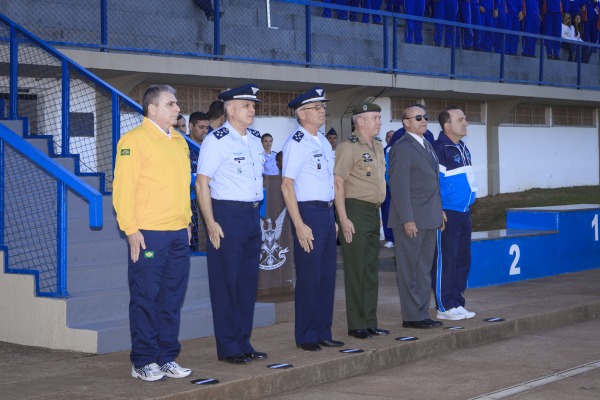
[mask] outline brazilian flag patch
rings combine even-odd
[[[129,156],[130,154],[130,149],[121,149],[120,155],[123,156]]]
[[[144,258],[148,259],[150,258],[154,258],[154,251],[144,251]]]

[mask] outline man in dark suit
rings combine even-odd
[[[404,109],[402,121],[407,133],[390,149],[389,166],[389,182],[391,198],[388,226],[392,228],[396,242],[395,248],[398,286],[404,327],[422,329],[442,326],[442,322],[430,320],[429,312],[432,264],[436,247],[436,230],[442,228],[444,219],[441,202],[439,183],[439,166],[437,158],[429,142],[423,138],[427,128],[428,115],[422,106],[415,105]]]

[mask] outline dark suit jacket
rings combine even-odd
[[[402,228],[405,223],[414,221],[419,229],[436,229],[442,226],[442,209],[439,182],[439,166],[437,159],[433,159],[430,153],[414,138],[407,133],[391,147],[389,158],[389,184],[391,196],[391,201],[388,222],[388,227],[395,228]]]

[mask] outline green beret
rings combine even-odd
[[[365,102],[354,106],[352,109],[352,114],[354,115],[361,114],[367,112],[381,112],[381,107],[376,104],[372,103]]]

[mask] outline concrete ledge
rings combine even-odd
[[[364,353],[344,355],[340,353],[335,354],[335,358],[301,365],[297,365],[293,368],[240,379],[213,386],[202,387],[190,392],[162,396],[161,399],[190,399],[194,398],[213,399],[234,398],[238,400],[258,399],[290,390],[334,381],[403,364],[423,358],[437,355],[458,349],[472,347],[525,334],[590,320],[600,316],[600,300],[591,303],[543,313],[529,315],[496,323],[483,322],[479,317],[477,321],[468,321],[469,327],[462,330],[451,331],[443,330],[421,331],[410,330],[410,334],[419,336],[419,340],[408,342],[396,342],[380,348],[365,349]],[[369,339],[365,344],[383,344],[381,339]],[[453,325],[468,324],[464,321],[450,321]]]
[[[467,290],[467,307],[478,314],[471,320],[445,321],[445,326],[463,326],[463,330],[451,331],[442,329],[420,330],[403,329],[394,272],[380,272],[378,318],[380,326],[393,332],[390,336],[359,340],[347,336],[343,274],[338,272],[334,311],[333,338],[346,342],[345,348],[362,348],[364,353],[344,354],[335,349],[324,348],[321,352],[307,352],[297,349],[294,342],[293,303],[285,303],[287,321],[253,330],[252,344],[259,351],[268,351],[269,360],[257,361],[245,366],[236,366],[216,361],[214,337],[208,337],[184,341],[179,363],[194,370],[194,374],[188,379],[170,379],[162,382],[146,383],[129,377],[129,352],[125,352],[97,355],[26,348],[0,343],[0,352],[11,361],[11,369],[2,377],[2,393],[9,398],[44,397],[50,399],[79,398],[99,398],[122,399],[138,398],[161,399],[230,399],[243,400],[258,399],[292,390],[334,381],[396,366],[462,349],[595,319],[600,315],[600,268],[590,270],[497,286]],[[190,379],[213,378],[220,380],[220,384],[212,386],[196,386],[189,383]],[[295,368],[284,370],[273,370],[265,367],[272,363],[291,363]],[[417,336],[420,340],[409,342],[400,342],[393,339],[399,336]],[[486,317],[503,317],[506,321],[497,323],[484,322]]]

